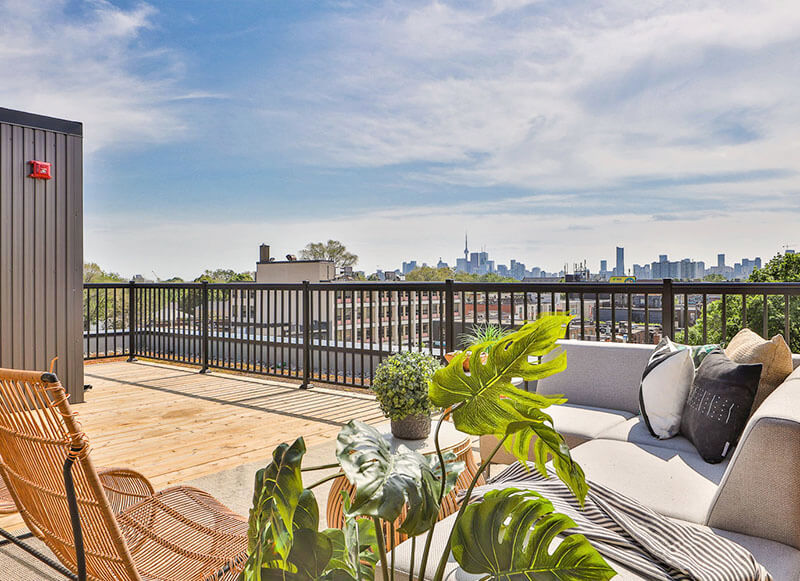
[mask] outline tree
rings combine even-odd
[[[112,282],[120,282],[124,280],[118,273],[104,271],[97,263],[91,262],[89,263],[84,263],[83,268],[83,278],[84,282],[89,283]]]
[[[122,309],[124,289],[112,288],[97,289],[93,288],[84,289],[83,306],[84,310],[83,325],[84,331],[90,331],[92,327],[99,327],[102,319],[102,326],[124,328],[124,314]],[[123,278],[119,274],[111,272],[106,272],[96,263],[91,262],[83,264],[83,275],[84,283],[99,283],[122,282]]]
[[[455,274],[452,268],[436,268],[428,266],[421,266],[423,267],[418,267],[407,273],[405,279],[408,281],[443,281],[449,279],[454,279]]]
[[[254,280],[253,273],[247,271],[239,273],[231,269],[216,269],[214,270],[206,269],[203,274],[195,278],[194,282],[226,283],[231,282],[251,282]]]
[[[328,240],[327,243],[319,242],[308,243],[305,248],[299,251],[300,258],[306,260],[328,260],[332,261],[337,269],[355,265],[358,260],[358,256],[347,251],[346,247],[340,242],[336,240]]]
[[[436,268],[428,266],[418,267],[406,274],[405,279],[408,281],[444,281],[448,279],[452,279],[461,282],[519,282],[513,278],[504,277],[495,273],[489,273],[480,275],[461,272],[457,272],[452,268]]]
[[[702,280],[706,282],[725,282],[725,279],[726,280],[724,276],[720,274],[712,273],[714,274],[708,274],[704,276]]]
[[[722,299],[715,301],[708,305],[706,314],[707,324],[706,342],[724,344],[745,326],[759,333],[763,333],[764,319],[764,296],[747,296],[744,302],[741,296],[727,296],[725,302],[725,329],[723,334],[722,321]],[[748,277],[748,282],[800,282],[800,255],[792,254],[778,254],[761,269],[757,269]],[[781,295],[768,296],[766,306],[767,337],[785,333],[785,297]],[[787,339],[792,352],[800,352],[800,297],[790,296],[788,300],[790,329],[790,335]],[[703,344],[703,320],[699,319],[689,330],[689,344]],[[743,320],[742,311],[743,303],[746,308],[746,321]]]

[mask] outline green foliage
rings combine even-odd
[[[702,280],[706,282],[725,282],[725,279],[726,280],[724,276],[720,274],[709,274],[704,276]]]
[[[358,261],[358,256],[347,251],[346,247],[340,241],[334,240],[329,240],[325,243],[321,242],[312,242],[307,244],[305,248],[299,251],[300,258],[306,260],[329,260],[334,262],[336,268],[340,269],[347,266],[354,266]]]
[[[292,548],[294,533],[297,527],[293,525],[296,511],[303,493],[303,488],[300,467],[302,458],[306,450],[304,441],[301,436],[290,446],[284,443],[278,446],[273,452],[273,461],[266,467],[256,472],[253,502],[249,517],[248,538],[248,551],[249,557],[246,570],[251,572],[253,576],[244,578],[258,581],[261,569],[285,564]],[[307,522],[309,510],[301,511],[300,518]]]
[[[453,420],[457,430],[476,435],[493,434],[500,438],[506,438],[506,446],[523,465],[527,461],[532,437],[537,436],[534,448],[537,469],[545,475],[544,465],[551,455],[560,477],[582,504],[587,489],[583,472],[571,458],[565,442],[552,426],[552,419],[543,410],[551,405],[565,403],[563,398],[530,393],[514,386],[511,379],[538,380],[566,369],[566,355],[563,351],[546,361],[538,359],[556,349],[556,341],[564,336],[565,328],[572,317],[553,314],[527,324],[497,341],[474,345],[464,352],[457,353],[448,366],[436,373],[431,384],[430,395],[433,404],[442,407],[454,406]],[[463,362],[469,354],[469,372],[464,371]],[[484,362],[481,356],[482,352],[488,354]]]
[[[426,266],[416,268],[405,275],[405,281],[444,281],[450,279],[462,282],[518,282],[517,279],[501,276],[495,273],[489,273],[482,275],[473,274],[462,272],[458,272],[453,268],[438,268]]]
[[[747,296],[745,305],[746,309],[746,321],[743,317],[742,296],[727,296],[725,303],[725,330],[722,325],[722,299],[709,303],[706,314],[707,324],[706,340],[703,339],[703,321],[701,317],[689,329],[688,339],[679,334],[677,338],[693,345],[708,343],[726,344],[741,328],[746,327],[763,334],[764,312],[764,296]],[[800,255],[794,254],[779,255],[767,262],[762,269],[755,270],[748,279],[749,282],[800,282]],[[784,297],[779,295],[766,297],[767,317],[767,337],[785,333],[784,311],[786,306]],[[789,296],[789,315],[790,329],[789,346],[793,352],[800,352],[800,297]]]
[[[82,302],[84,311],[83,316],[83,331],[90,331],[92,327],[101,323],[110,328],[124,329],[127,324],[123,310],[123,294],[128,292],[122,289],[105,289],[97,291],[86,289]],[[123,278],[117,273],[104,271],[95,263],[83,263],[83,277],[84,283],[97,283],[124,282]]]
[[[89,262],[83,264],[83,281],[86,283],[121,282],[125,280],[117,273],[103,271],[98,264]]]
[[[248,532],[248,559],[241,577],[241,581],[355,581],[360,578],[369,579],[373,577],[377,557],[375,528],[371,521],[347,518],[344,531],[337,529],[319,530],[319,507],[312,491],[303,488],[300,467],[305,448],[304,439],[298,438],[292,445],[282,444],[273,452],[273,462],[256,474],[253,507],[250,512]]]
[[[452,268],[438,268],[427,266],[422,266],[414,269],[405,275],[405,281],[444,281],[448,279],[454,279],[455,273]]]
[[[551,503],[535,492],[510,488],[502,490],[490,490],[482,501],[468,506],[455,524],[452,545],[453,555],[464,570],[470,573],[482,575],[487,579],[502,581],[544,579],[567,581],[612,579],[616,573],[582,535],[572,534],[560,542],[551,554],[549,550],[557,535],[574,526],[574,522],[567,516],[555,513]]]
[[[408,503],[408,511],[399,529],[403,533],[414,536],[429,530],[439,513],[439,501],[441,484],[438,460],[434,460],[403,447],[393,453],[387,441],[377,430],[362,422],[354,420],[343,427],[337,439],[337,458],[347,478],[356,489],[348,515],[353,516],[363,516],[378,517],[391,523],[399,517],[404,506]],[[445,456],[446,479],[445,484],[445,493],[451,489],[464,467],[463,462],[458,462],[452,454]]]
[[[472,345],[490,342],[495,342],[507,336],[511,331],[500,325],[486,322],[473,325],[470,332],[459,335],[459,342],[463,349]]]
[[[206,269],[203,274],[195,278],[194,282],[224,283],[233,282],[250,282],[254,281],[253,273],[247,271],[239,273],[231,269],[218,269],[212,270]]]
[[[800,254],[778,254],[765,264],[761,269],[757,269],[752,273],[748,279],[749,282],[800,282]]]
[[[428,386],[433,374],[442,367],[438,359],[420,352],[402,352],[391,356],[380,363],[375,372],[372,383],[372,387],[384,415],[393,420],[400,420],[409,415],[428,414],[431,410],[430,400],[428,394]]]

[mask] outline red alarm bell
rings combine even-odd
[[[29,163],[31,166],[31,172],[27,177],[38,179],[43,179],[47,180],[52,179],[51,163],[33,160],[29,161]]]

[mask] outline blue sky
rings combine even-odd
[[[711,261],[719,250],[733,258],[774,255],[785,242],[795,247],[800,189],[800,10],[793,2],[556,2],[513,0],[462,2],[350,2],[222,1],[141,2],[0,0],[0,105],[85,122],[85,257],[119,273],[192,277],[207,267],[253,268],[259,242],[269,242],[278,254],[298,251],[307,241],[338,238],[361,256],[360,269],[395,268],[404,259],[454,261],[468,229],[472,247],[485,246],[499,261],[514,258],[551,269],[587,258],[593,268],[619,244],[628,248],[628,263],[650,261],[660,253]]]

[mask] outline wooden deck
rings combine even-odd
[[[308,448],[335,437],[343,423],[355,418],[371,423],[385,421],[375,401],[369,395],[322,388],[301,390],[295,385],[222,373],[200,374],[194,369],[140,362],[111,362],[87,365],[85,381],[94,387],[86,393],[86,402],[75,406],[92,445],[92,456],[96,466],[125,466],[138,470],[151,479],[157,489],[260,460],[267,463],[274,446],[303,434]],[[14,528],[22,522],[17,515],[0,518],[0,528]]]

